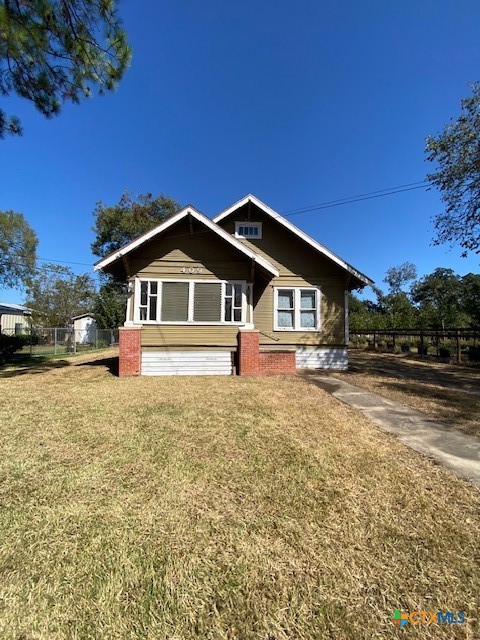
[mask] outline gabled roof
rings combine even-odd
[[[95,319],[95,314],[91,312],[87,312],[73,317],[72,316],[71,321],[73,321],[84,318],[89,317],[93,319]]]
[[[297,227],[252,194],[249,194],[214,217],[213,221],[217,224],[224,219],[246,204],[250,202],[255,205],[266,214],[275,220],[304,241],[320,253],[330,259],[365,285],[370,285],[374,282],[364,274],[345,261]]]
[[[166,230],[184,218],[190,215],[240,252],[255,262],[269,272],[274,276],[278,277],[279,273],[277,269],[272,264],[236,239],[206,216],[189,205],[175,214],[159,225],[113,253],[97,262],[94,266],[95,271],[103,268],[127,254]]]
[[[31,315],[32,310],[24,306],[18,304],[12,303],[4,303],[0,302],[0,314],[11,315]]]

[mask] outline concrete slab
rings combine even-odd
[[[319,374],[308,374],[305,378],[328,392],[334,397],[359,411],[384,431],[395,434],[402,443],[419,452],[434,459],[439,463],[447,467],[459,476],[466,478],[480,488],[480,438],[463,433],[431,419],[426,415],[376,394],[364,390],[336,378]]]

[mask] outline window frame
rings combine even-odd
[[[202,326],[242,326],[247,324],[247,311],[248,307],[247,292],[247,282],[244,280],[223,280],[208,278],[197,279],[179,278],[152,278],[143,277],[135,279],[134,302],[134,318],[133,323],[137,325],[153,325]],[[199,322],[193,320],[194,314],[194,289],[195,283],[210,284],[221,284],[221,320],[208,322]],[[188,296],[188,312],[186,321],[162,321],[161,316],[163,283],[170,282],[187,283],[189,287]],[[140,320],[140,302],[141,282],[157,282],[157,320]],[[225,321],[225,293],[227,284],[237,285],[241,285],[241,297],[242,301],[241,314],[241,321]],[[147,312],[149,308],[149,298],[147,292]],[[148,291],[150,291],[150,285],[148,285]]]
[[[254,240],[258,240],[262,239],[263,233],[263,222],[239,221],[235,221],[235,238],[239,239]],[[244,226],[257,227],[259,232],[258,235],[244,235],[239,233],[239,228]]]
[[[321,288],[313,286],[274,286],[274,307],[273,311],[274,315],[274,331],[301,332],[317,332],[321,331]],[[280,291],[293,291],[293,327],[282,327],[278,325],[278,311],[282,311],[278,307],[278,296]],[[311,309],[315,312],[315,327],[300,327],[301,309],[301,291],[312,291],[316,292],[315,299],[315,309]],[[308,309],[304,309],[306,312]]]

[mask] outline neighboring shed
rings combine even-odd
[[[12,303],[6,303],[0,302],[0,333],[5,333],[10,335],[17,334],[22,334],[26,329],[30,328],[30,323],[31,309],[24,306]]]
[[[71,319],[72,321],[75,334],[75,342],[83,344],[94,343],[96,337],[97,325],[95,317],[92,313],[86,313],[76,316]]]

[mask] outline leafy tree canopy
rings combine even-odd
[[[391,294],[399,294],[407,283],[413,280],[417,277],[417,271],[415,265],[409,262],[405,262],[399,266],[390,268],[387,271],[384,280],[389,286]]]
[[[437,268],[433,273],[425,276],[413,285],[411,294],[414,302],[418,304],[426,320],[426,324],[434,328],[440,328],[461,326],[464,321],[459,302],[461,295],[461,280],[451,269]]]
[[[21,213],[17,213],[11,211],[0,211],[0,285],[4,287],[17,287],[25,283],[35,270],[36,252],[38,241],[35,233]]]
[[[437,235],[434,241],[436,245],[446,243],[452,245],[459,244],[463,249],[464,257],[470,252],[480,253],[480,82],[472,85],[473,95],[462,100],[462,111],[457,120],[453,120],[436,136],[428,137],[426,143],[427,160],[436,164],[436,171],[426,177],[440,190],[445,207],[445,211],[434,218]]]
[[[125,289],[125,285],[114,281],[110,278],[104,275],[104,281],[98,293],[95,298],[93,309],[98,327],[102,329],[109,329],[116,328],[123,325],[125,321],[127,294]]]
[[[117,250],[140,235],[152,229],[180,209],[180,204],[171,198],[162,194],[155,197],[151,194],[139,195],[136,199],[126,190],[117,205],[108,206],[101,202],[98,203],[94,211],[95,221],[93,228],[96,238],[91,246],[92,252],[95,256],[103,257]]]
[[[27,296],[26,305],[32,309],[32,319],[34,324],[49,327],[64,327],[69,325],[73,316],[92,311],[95,297],[95,284],[88,274],[75,275],[70,268],[60,265],[47,263],[38,269],[36,274],[29,281],[27,287]]]
[[[36,108],[48,118],[58,114],[65,101],[79,102],[82,97],[89,97],[96,89],[99,93],[113,89],[122,77],[130,62],[131,51],[117,14],[114,0],[0,0],[0,93],[4,95],[14,93],[33,102]],[[10,134],[22,134],[22,127],[17,117],[7,115],[0,109],[0,137]]]

